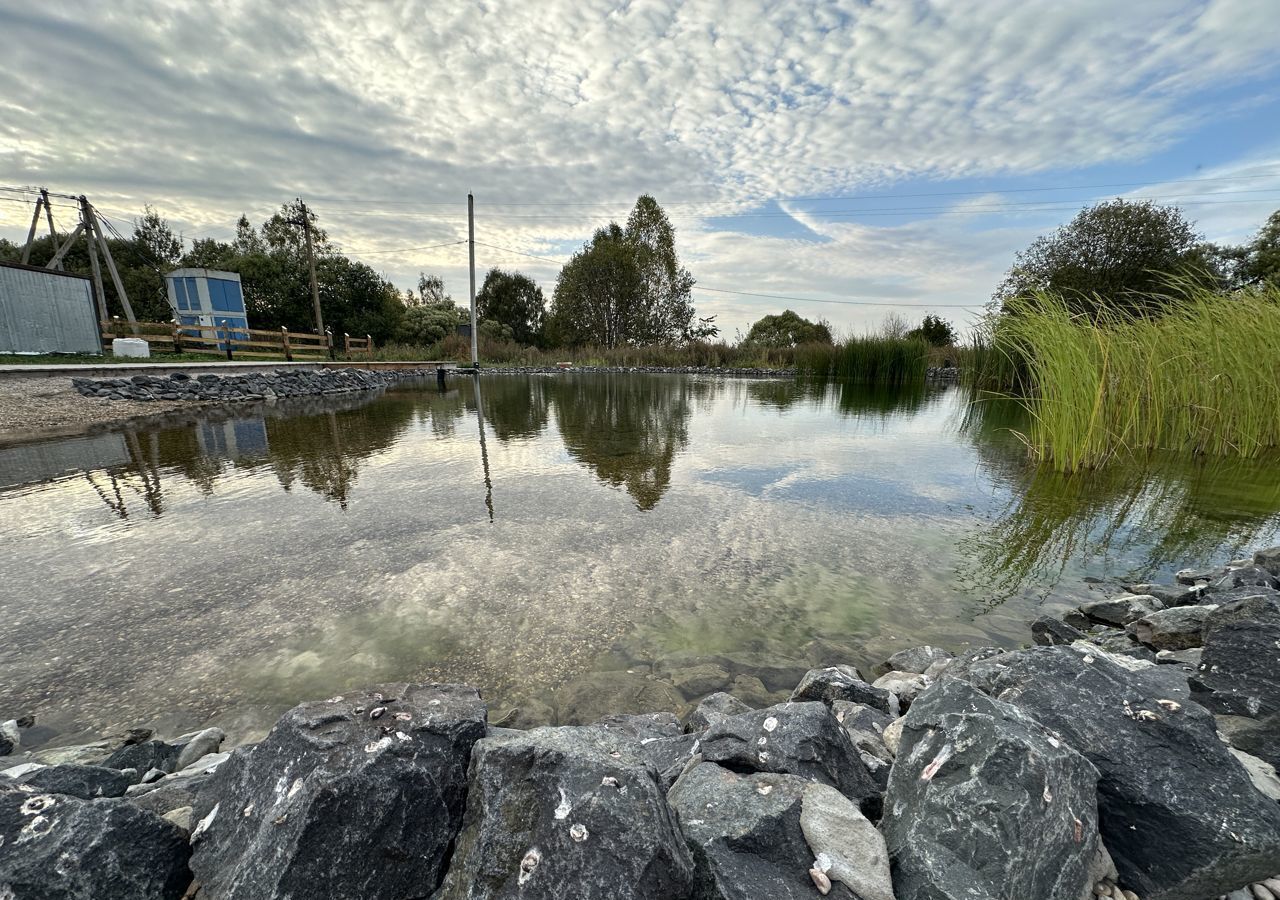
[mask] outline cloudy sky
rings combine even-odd
[[[552,291],[558,264],[603,223],[623,218],[639,193],[652,192],[673,218],[701,314],[715,314],[727,334],[785,306],[851,331],[871,327],[892,310],[913,320],[931,310],[964,325],[982,307],[1017,249],[1093,200],[1142,195],[1182,205],[1209,239],[1243,241],[1280,205],[1280,26],[1275,0],[848,0],[768,3],[748,0],[425,3],[83,2],[0,0],[0,184],[85,194],[121,227],[150,202],[187,237],[229,237],[241,211],[257,222],[295,195],[311,203],[335,243],[406,287],[420,270],[442,274],[456,299],[466,292],[465,194],[477,195],[477,266],[520,268]],[[0,236],[24,237],[29,208],[0,191]]]

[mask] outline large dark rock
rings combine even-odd
[[[1135,594],[1152,596],[1159,600],[1167,607],[1193,605],[1199,602],[1203,595],[1203,586],[1177,584],[1169,585],[1146,583],[1126,585],[1126,589]]]
[[[1280,589],[1280,579],[1265,568],[1258,565],[1252,565],[1230,570],[1223,575],[1210,582],[1205,591],[1206,595],[1249,587],[1264,587],[1272,589]]]
[[[151,740],[140,743],[127,744],[114,752],[101,763],[102,766],[119,770],[130,768],[135,769],[140,777],[152,769],[167,773],[175,771],[183,748],[158,740]]]
[[[1191,681],[1195,699],[1216,713],[1252,720],[1232,734],[1233,743],[1241,749],[1280,768],[1280,599],[1265,594],[1231,601],[1213,611],[1206,619],[1201,663]]]
[[[1276,546],[1256,551],[1253,555],[1253,560],[1254,564],[1264,569],[1273,575],[1280,576],[1280,546]]]
[[[115,769],[98,766],[64,764],[39,768],[18,778],[14,781],[42,793],[56,793],[85,799],[122,797],[135,779]]]
[[[885,663],[877,669],[877,674],[882,675],[892,671],[923,674],[936,662],[950,660],[955,655],[944,649],[927,645],[903,649],[891,655]]]
[[[693,880],[693,863],[657,781],[657,773],[640,752],[637,740],[621,731],[592,726],[572,728],[545,728],[487,738],[474,746],[465,822],[447,875],[436,900],[487,900],[491,898],[606,900],[652,900],[689,897]]]
[[[709,728],[701,737],[699,748],[704,760],[741,772],[770,772],[796,775],[835,787],[859,805],[864,813],[874,818],[879,816],[881,797],[879,787],[831,709],[821,702],[790,702],[729,718]]]
[[[1045,646],[1067,645],[1086,636],[1084,632],[1058,619],[1048,616],[1041,616],[1031,623],[1031,632],[1034,643]]]
[[[656,713],[644,715],[627,715],[606,717],[596,724],[610,731],[628,736],[638,744],[639,753],[650,763],[659,774],[659,781],[664,790],[670,787],[691,759],[698,744],[698,734],[683,733],[678,719],[671,713]]]
[[[199,791],[194,811],[192,867],[202,885],[201,900],[255,900],[287,896],[299,900],[363,897],[418,898],[430,895],[439,883],[465,807],[467,766],[472,746],[485,733],[485,708],[473,688],[454,685],[398,685],[299,706],[286,713],[261,743],[235,752]]]
[[[894,716],[899,714],[898,698],[889,691],[874,687],[865,681],[855,667],[847,665],[837,665],[807,671],[790,696],[791,701],[821,701],[828,704],[838,700],[868,705]]]
[[[1152,665],[1108,654],[1080,642],[1069,647],[1038,648],[1008,653],[974,667],[973,680],[997,698],[1016,705],[1087,758],[1099,770],[1098,801],[1102,835],[1126,886],[1146,900],[1203,900],[1271,875],[1280,856],[1280,807],[1255,789],[1246,772],[1218,737],[1212,715],[1190,699],[1190,692],[1177,667]]]
[[[809,872],[816,857],[806,842],[800,824],[804,791],[809,782],[797,776],[769,773],[739,774],[705,761],[685,773],[671,789],[668,798],[696,862],[698,883],[695,895],[700,900],[812,900],[816,893]],[[840,884],[830,896],[850,900],[854,896]]]
[[[690,731],[701,731],[714,724],[732,716],[751,711],[751,707],[733,695],[723,692],[717,692],[704,698],[688,716],[685,727]]]
[[[24,787],[0,787],[0,897],[29,900],[178,900],[192,879],[188,864],[190,850],[183,830],[120,799],[83,800],[72,796],[33,792]]]
[[[1078,900],[1092,888],[1090,865],[1098,846],[1096,795],[1098,772],[1083,756],[1063,744],[1017,707],[990,698],[969,684],[946,677],[919,697],[905,717],[898,757],[891,774],[882,826],[891,858],[897,900],[959,900],[978,897],[1022,897],[1049,900]]]

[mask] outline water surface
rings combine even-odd
[[[0,717],[32,712],[63,739],[146,722],[171,733],[211,722],[250,738],[294,702],[388,680],[456,680],[481,686],[496,719],[515,706],[518,723],[588,720],[615,708],[680,707],[721,686],[767,701],[810,665],[848,658],[866,668],[903,646],[928,642],[952,648],[1025,643],[1030,619],[1083,599],[1086,576],[1112,580],[1162,577],[1190,562],[1219,560],[1273,539],[1280,528],[1280,471],[1272,461],[1201,464],[1161,459],[1070,479],[1029,466],[1016,432],[1025,426],[1016,407],[989,402],[971,408],[959,390],[916,388],[896,391],[703,377],[562,375],[461,380],[440,394],[433,384],[408,385],[377,395],[197,413],[166,423],[0,449],[0,622]]]

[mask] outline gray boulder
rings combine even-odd
[[[1280,576],[1280,546],[1276,546],[1256,551],[1253,555],[1252,559],[1254,564],[1264,569],[1273,575]]]
[[[876,782],[881,794],[887,787],[890,766],[894,760],[884,741],[884,731],[893,722],[892,718],[871,707],[836,700],[832,705],[832,712],[845,730],[858,753],[859,757]]]
[[[1107,629],[1101,633],[1088,636],[1086,642],[1094,645],[1112,654],[1124,656],[1147,662],[1155,662],[1156,658],[1154,650],[1138,642],[1136,638],[1127,632],[1113,629]]]
[[[1048,616],[1041,616],[1031,623],[1031,632],[1034,643],[1044,646],[1066,645],[1085,637],[1085,633],[1061,620]]]
[[[1250,565],[1244,567],[1232,569],[1212,581],[1205,590],[1206,595],[1240,588],[1255,587],[1264,587],[1272,589],[1280,589],[1280,579],[1265,568],[1257,565]]]
[[[879,675],[894,671],[918,674],[924,674],[932,664],[940,660],[951,660],[955,655],[944,649],[927,645],[903,649],[895,653],[879,668]]]
[[[447,876],[435,900],[483,900],[518,896],[524,900],[563,898],[634,900],[690,896],[694,865],[657,782],[657,774],[640,752],[636,740],[623,732],[596,727],[546,728],[486,738],[475,745],[465,820]]]
[[[817,857],[806,841],[801,825],[802,801],[810,781],[796,776],[772,773],[739,774],[711,763],[700,763],[681,776],[667,796],[697,866],[694,896],[700,900],[811,900],[816,891],[809,872]],[[830,896],[854,900],[848,889],[837,884]]]
[[[670,787],[689,762],[698,744],[698,734],[683,733],[678,719],[671,713],[653,713],[655,714],[612,716],[602,719],[596,725],[609,731],[627,736],[636,742],[639,752],[659,774],[659,782],[664,790]]]
[[[1164,604],[1151,595],[1126,595],[1117,597],[1086,602],[1079,607],[1081,612],[1092,621],[1113,626],[1122,627],[1137,619],[1164,608]]]
[[[807,671],[790,696],[791,701],[820,701],[830,704],[837,699],[871,706],[895,717],[899,712],[898,698],[891,693],[867,683],[855,667],[847,665],[837,665]]]
[[[205,729],[188,735],[183,736],[170,743],[179,749],[173,771],[178,771],[196,763],[203,757],[210,754],[216,753],[225,737],[225,733],[217,727]]]
[[[826,874],[832,883],[847,886],[859,900],[895,900],[888,854],[885,839],[852,802],[834,789],[822,784],[811,783],[805,787],[801,805],[801,830],[815,857],[815,868]]]
[[[1127,584],[1127,589],[1134,594],[1152,596],[1159,600],[1167,607],[1193,605],[1199,602],[1203,594],[1204,586],[1177,584],[1172,585],[1152,584]]]
[[[1179,584],[1188,585],[1195,585],[1201,582],[1208,582],[1220,577],[1227,571],[1225,567],[1208,567],[1204,568],[1186,568],[1175,573],[1175,579]]]
[[[485,734],[485,708],[474,689],[462,686],[398,684],[298,706],[286,713],[261,743],[235,751],[198,792],[193,812],[193,868],[202,886],[201,900],[255,900],[287,896],[301,900],[360,897],[415,898],[429,895],[438,885],[460,824],[466,800],[466,771],[472,745]]]
[[[1096,795],[1098,773],[1094,766],[1016,707],[988,697],[967,683],[947,678],[920,697],[903,719],[903,732],[888,791],[882,827],[891,856],[897,900],[958,900],[977,897],[1031,897],[1047,900],[1079,900],[1091,889],[1090,868],[1098,846]]]
[[[35,792],[24,787],[0,786],[0,897],[21,900],[179,900],[192,878],[188,865],[190,849],[183,831],[174,825],[118,799],[83,800],[76,797]]]
[[[974,674],[992,695],[1019,707],[1092,762],[1099,772],[1098,798],[1102,835],[1125,885],[1146,900],[1202,900],[1267,876],[1280,858],[1280,807],[1257,791],[1241,765],[1218,738],[1213,717],[1190,698],[1187,682],[1176,667],[1153,665],[1105,653],[1082,642],[1068,647],[1039,648],[1006,654]]]
[[[872,686],[889,692],[898,698],[901,709],[906,710],[917,696],[929,687],[933,682],[932,678],[923,674],[898,671],[891,671],[875,679]]]
[[[1280,598],[1260,595],[1232,601],[1211,612],[1206,620],[1201,664],[1191,681],[1196,701],[1216,713],[1252,720],[1232,734],[1233,743],[1240,748],[1280,768]]]
[[[139,773],[145,773],[155,768],[165,773],[171,773],[177,769],[177,762],[183,748],[162,741],[154,739],[134,744],[127,744],[110,754],[100,765],[119,770],[130,768],[134,769]]]
[[[135,779],[130,775],[115,769],[98,766],[64,764],[55,766],[43,766],[14,779],[16,784],[24,785],[37,792],[61,794],[88,800],[101,797],[111,798],[123,796]]]
[[[833,786],[860,805],[864,813],[874,818],[879,816],[881,796],[879,787],[831,709],[821,702],[792,702],[732,717],[711,727],[702,735],[699,747],[703,758],[740,772],[756,771],[795,775]]]
[[[1179,651],[1200,647],[1202,643],[1202,631],[1211,614],[1217,607],[1212,605],[1175,607],[1155,612],[1134,621],[1127,626],[1126,632],[1140,642],[1157,650]]]
[[[685,727],[689,731],[702,731],[714,724],[732,716],[751,711],[751,707],[736,697],[725,692],[717,692],[704,698],[688,716]]]

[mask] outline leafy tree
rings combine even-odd
[[[545,303],[542,290],[533,280],[522,274],[493,268],[486,275],[481,289],[476,296],[478,319],[491,320],[507,328],[511,335],[510,339],[524,345],[532,345],[540,341],[545,317]]]
[[[440,342],[448,335],[456,332],[458,321],[455,313],[441,306],[427,306],[417,305],[405,310],[400,322],[397,339],[407,344],[421,346],[426,346]]]
[[[510,326],[493,319],[485,319],[479,323],[478,330],[479,336],[491,341],[502,341],[509,342],[514,340],[514,332]]]
[[[779,314],[765,316],[753,323],[744,341],[747,345],[769,348],[785,348],[807,343],[833,343],[833,336],[829,325],[825,320],[809,321],[789,309]]]
[[[169,268],[175,267],[182,255],[183,249],[182,241],[172,230],[167,221],[148,204],[143,216],[134,220],[134,239],[142,250],[158,263]]]
[[[639,198],[624,229],[615,222],[596,231],[592,239],[564,266],[558,278],[548,325],[549,334],[558,341],[570,344],[592,343],[606,347],[674,342],[687,339],[695,330],[691,292],[694,281],[689,272],[680,266],[675,247],[674,229],[654,198],[646,195]]]
[[[1251,242],[1241,247],[1227,248],[1223,251],[1230,274],[1230,282],[1233,287],[1246,287],[1267,284],[1280,286],[1280,209],[1272,214]]]
[[[1144,201],[1112,200],[1082,210],[1071,222],[1036,240],[1018,256],[992,299],[1002,305],[1016,298],[1027,298],[1042,290],[1060,295],[1075,311],[1094,316],[1105,309],[1136,314],[1157,313],[1165,301],[1159,299],[1179,283],[1217,284],[1217,274],[1205,271],[1208,258],[1191,223],[1175,208]]]
[[[937,347],[952,346],[955,342],[956,335],[953,326],[948,322],[939,317],[926,314],[920,326],[907,332],[906,337],[917,337],[926,341],[931,345]]]

